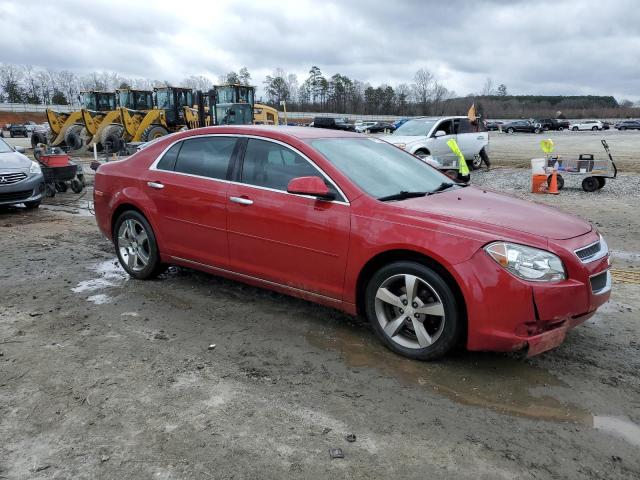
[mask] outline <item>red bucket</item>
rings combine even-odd
[[[70,159],[68,155],[64,154],[57,154],[53,155],[43,155],[39,158],[40,162],[48,167],[64,167],[69,165]]]

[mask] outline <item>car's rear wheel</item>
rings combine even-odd
[[[515,133],[515,132],[514,128],[509,128],[505,131],[509,134],[511,134]]]
[[[463,329],[463,321],[459,316],[457,302],[451,289],[441,276],[433,270],[417,262],[403,261],[390,264],[382,268],[371,278],[365,292],[366,314],[374,329],[385,345],[395,352],[410,358],[424,360],[434,359],[446,354],[457,344]]]
[[[557,131],[558,129],[558,131],[562,131],[565,129],[562,127],[558,127]]]
[[[580,129],[576,126],[572,128],[573,131],[577,131]]]
[[[430,156],[430,152],[426,150],[422,149],[417,151],[416,151],[414,155],[424,161]]]
[[[534,128],[534,133],[537,134],[541,133],[541,129],[539,128]]]
[[[118,258],[121,264],[130,276],[137,279],[146,279],[153,278],[163,272],[165,268],[161,261],[155,235],[151,226],[145,217],[140,213],[134,210],[128,210],[121,214],[114,225],[114,241]]]
[[[593,128],[592,126],[592,131],[597,131],[598,129],[597,125],[596,127],[595,125]]]

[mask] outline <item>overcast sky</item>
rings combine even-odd
[[[264,77],[278,67],[304,80],[311,65],[318,65],[328,77],[336,72],[373,84],[411,82],[416,69],[426,68],[460,96],[479,91],[488,76],[497,84],[504,83],[511,94],[595,94],[640,100],[640,2],[636,0],[537,0],[533,1],[384,0],[196,1],[156,0],[152,2],[81,0],[0,0],[0,62],[29,64],[84,73],[95,70],[117,71],[127,77],[145,77],[176,82],[191,75],[204,75],[216,80],[220,74],[248,66],[254,84],[261,85]]]

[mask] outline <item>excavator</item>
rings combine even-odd
[[[115,110],[115,92],[89,91],[80,92],[79,98],[81,109],[73,112],[58,112],[51,109],[46,110],[47,119],[51,130],[52,138],[50,146],[58,146],[65,145],[71,150],[78,150],[87,145],[87,141],[92,137],[85,124],[84,115],[83,111],[104,112]],[[45,139],[39,138],[31,142]],[[41,141],[37,143],[47,143]]]

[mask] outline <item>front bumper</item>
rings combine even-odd
[[[467,308],[468,328],[467,349],[474,350],[510,351],[528,349],[529,355],[535,355],[560,345],[564,339],[567,331],[588,320],[600,306],[608,301],[611,289],[611,279],[608,254],[592,262],[582,263],[573,251],[598,239],[597,235],[593,232],[577,239],[557,242],[549,245],[549,250],[561,256],[567,270],[568,279],[558,282],[530,282],[519,279],[502,268],[481,249],[470,260],[456,266],[457,277],[462,280],[461,285]]]
[[[32,202],[41,200],[44,192],[44,179],[42,174],[34,174],[21,181],[10,185],[4,185],[0,184],[0,205],[10,205],[28,202]]]

